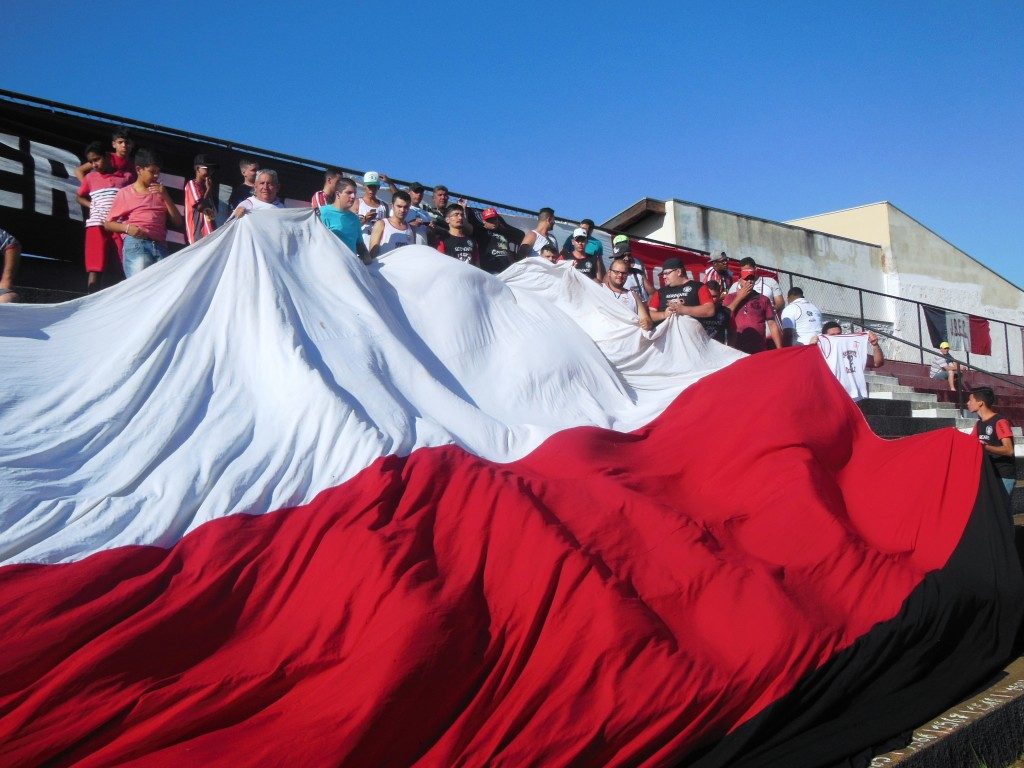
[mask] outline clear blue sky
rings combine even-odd
[[[9,2],[4,5],[5,35],[0,87],[360,169],[375,170],[529,208],[553,204],[561,217],[603,220],[645,196],[683,199],[779,221],[887,199],[986,265],[1024,287],[1024,260],[1020,241],[1024,212],[1024,5],[1017,0],[994,3],[782,3],[758,4],[517,2],[513,3],[203,3]]]

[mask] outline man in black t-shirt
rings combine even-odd
[[[461,205],[454,203],[448,205],[445,211],[445,223],[448,230],[446,234],[442,234],[436,247],[440,252],[445,253],[464,262],[479,266],[480,262],[479,253],[475,240],[469,236],[465,226],[465,211]]]
[[[731,319],[731,309],[722,305],[722,287],[717,281],[711,280],[704,286],[714,302],[714,314],[708,317],[701,317],[697,318],[710,338],[723,344],[728,344],[728,332]]]
[[[589,236],[584,228],[576,228],[572,235],[572,261],[573,267],[597,282],[603,282],[605,275],[605,271],[603,263],[597,256],[587,255],[585,251]]]
[[[502,271],[518,259],[518,246],[524,236],[524,232],[508,224],[494,208],[486,208],[481,215],[482,223],[479,235],[482,268],[491,273],[496,274]]]
[[[715,310],[714,302],[706,287],[700,283],[687,277],[684,265],[679,258],[669,258],[662,265],[661,276],[665,284],[656,291],[649,304],[652,317],[657,323],[668,318],[669,314],[687,315],[697,319],[713,317]]]
[[[255,177],[260,167],[258,162],[254,158],[244,157],[239,163],[239,168],[243,178],[243,183],[233,188],[228,204],[229,210],[233,212],[239,206],[241,202],[254,194],[255,190]]]

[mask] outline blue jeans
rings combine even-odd
[[[126,277],[130,277],[146,268],[167,257],[167,244],[144,238],[140,238],[124,235],[123,242],[123,266]]]

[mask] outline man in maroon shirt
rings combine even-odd
[[[732,345],[741,351],[751,354],[764,351],[768,348],[766,338],[766,329],[778,349],[782,347],[782,338],[773,303],[768,297],[754,290],[755,273],[743,274],[731,306],[733,321]]]

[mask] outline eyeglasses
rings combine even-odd
[[[610,270],[611,274],[621,275],[626,276],[630,273],[629,272],[624,270],[616,270],[612,269],[614,270]]]

